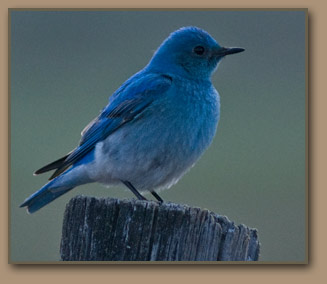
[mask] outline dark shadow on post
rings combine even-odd
[[[178,204],[170,203],[159,204],[153,201],[121,200],[110,198],[99,198],[78,196],[70,200],[66,208],[63,225],[61,245],[61,260],[66,261],[218,261],[254,261],[258,260],[260,246],[256,229],[251,229],[242,224],[237,226],[226,217],[218,215],[209,211]]]

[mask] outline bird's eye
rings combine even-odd
[[[205,48],[202,46],[197,46],[193,49],[194,53],[196,53],[198,55],[203,55],[205,51]]]

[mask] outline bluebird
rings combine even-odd
[[[28,213],[33,213],[77,186],[93,182],[97,182],[110,186],[123,184],[128,188],[141,200],[147,200],[140,192],[149,192],[160,202],[164,202],[157,192],[173,185],[194,165],[211,143],[215,135],[220,115],[220,102],[219,95],[211,82],[211,77],[221,60],[227,55],[243,52],[243,48],[226,48],[221,46],[205,31],[196,27],[184,27],[172,33],[159,47],[146,67],[134,75],[121,85],[109,99],[109,103],[100,113],[81,133],[81,140],[76,148],[63,157],[37,170],[35,175],[55,170],[48,183],[25,200],[20,207],[27,207]]]

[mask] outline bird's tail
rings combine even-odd
[[[28,214],[29,213],[33,213],[40,209],[57,198],[74,188],[75,187],[53,188],[51,187],[53,184],[55,180],[52,180],[45,185],[39,190],[26,199],[20,206],[21,207],[27,207]]]
[[[94,181],[88,176],[85,165],[90,161],[90,156],[86,156],[73,166],[69,169],[57,176],[52,179],[40,189],[25,200],[19,207],[27,207],[27,211],[30,213],[33,213],[40,209],[62,195],[66,193],[75,187],[84,184],[89,183]],[[58,161],[63,160],[59,159]],[[82,163],[84,166],[81,166]]]

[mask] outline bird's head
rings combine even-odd
[[[228,48],[222,47],[205,31],[196,27],[184,27],[174,32],[163,42],[155,53],[148,66],[150,68],[156,71],[163,72],[168,72],[178,74],[184,76],[201,79],[206,79],[210,77],[217,67],[221,59],[227,55],[244,51],[244,48]]]

